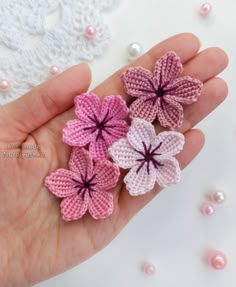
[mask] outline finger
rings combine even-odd
[[[205,82],[214,77],[224,70],[227,67],[228,63],[228,57],[227,55],[222,49],[218,48],[208,48],[197,55],[190,61],[184,65],[184,68],[183,75],[191,76],[193,78],[199,79],[200,81]]]
[[[183,33],[185,34],[180,34],[172,37],[162,42],[151,49],[146,53],[135,61],[124,67],[118,71],[105,81],[93,91],[102,97],[111,94],[120,94],[125,97],[127,101],[128,97],[126,93],[122,82],[121,77],[124,71],[131,66],[141,66],[147,69],[152,71],[154,67],[156,61],[168,52],[173,51],[177,53],[181,60],[183,64],[187,62],[197,54],[200,48],[200,44],[199,40],[195,35],[187,33]]]
[[[154,190],[144,195],[135,197],[130,196],[128,192],[124,187],[120,194],[118,203],[118,207],[120,212],[121,224],[126,224],[125,220],[129,220],[149,202],[162,190],[159,186]],[[186,142],[185,143],[184,150],[177,156],[181,169],[183,169],[193,160],[203,147],[204,143],[204,136],[202,132],[198,130],[192,130],[185,133],[185,138]]]
[[[188,61],[196,55],[200,47],[200,43],[198,38],[192,34],[184,33],[172,37],[162,42],[154,47],[145,54],[135,61],[131,63],[117,72],[106,80],[91,92],[93,92],[101,97],[113,94],[113,95],[118,94],[122,95],[126,100],[128,97],[125,92],[121,79],[122,74],[129,66],[138,65],[142,66],[148,69],[152,70],[155,63],[159,58],[171,50],[176,52],[180,57],[183,64]],[[74,118],[74,110],[72,109],[67,112],[53,120],[50,124],[50,129],[54,129],[54,132],[60,134],[62,128],[68,120]]]
[[[212,78],[212,79],[208,81],[204,84],[202,94],[197,102],[191,105],[186,107],[185,110],[183,126],[178,130],[181,132],[186,132],[186,131],[191,129],[195,126],[201,121],[215,109],[224,101],[227,96],[228,92],[228,88],[227,85],[224,80],[223,80],[219,78]]]
[[[68,70],[33,89],[28,93],[22,97],[0,108],[1,139],[6,140],[14,135],[14,141],[19,142],[23,141],[29,132],[30,133],[59,114],[67,110],[73,106],[73,98],[80,93],[87,91],[90,84],[91,77],[89,68],[87,64],[81,64],[68,69]],[[7,131],[5,128],[7,123]]]

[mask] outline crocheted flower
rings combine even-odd
[[[188,76],[179,77],[182,73],[183,69],[180,59],[174,52],[170,52],[157,61],[156,63],[153,74],[149,71],[141,67],[134,67],[130,68],[123,74],[122,78],[128,94],[139,99],[133,102],[130,107],[131,115],[133,118],[137,117],[142,118],[152,123],[157,117],[162,127],[175,129],[181,126],[183,122],[184,114],[182,105],[188,105],[197,101],[201,93],[203,84],[199,81]]]
[[[128,125],[124,119],[128,116],[128,109],[124,100],[119,96],[108,96],[101,102],[97,96],[93,94],[83,94],[75,98],[75,112],[78,118],[79,119],[69,121],[63,131],[63,142],[69,145],[82,147],[89,144],[89,151],[94,159],[103,159],[109,157],[108,148],[112,143],[125,136],[128,131]]]
[[[124,179],[128,192],[133,196],[145,194],[153,189],[156,182],[162,187],[165,187],[172,184],[178,183],[180,179],[180,169],[179,164],[174,155],[178,154],[182,149],[185,141],[184,137],[181,133],[170,131],[163,132],[156,136],[155,130],[152,124],[142,119],[134,118],[132,122],[131,126],[126,138],[121,139],[112,145],[109,150],[112,158],[121,168],[130,170]]]
[[[102,219],[107,217],[113,212],[113,196],[112,192],[117,183],[119,175],[119,168],[113,163],[107,160],[103,160],[93,161],[88,151],[82,148],[75,147],[72,151],[69,163],[69,170],[65,169],[59,169],[46,177],[45,184],[52,193],[58,197],[63,199],[61,203],[61,212],[63,219],[67,221],[80,219],[88,210],[94,219]]]

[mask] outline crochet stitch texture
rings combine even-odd
[[[174,156],[180,152],[183,148],[185,140],[183,134],[172,131],[163,132],[156,136],[155,129],[151,123],[139,118],[134,118],[126,138],[121,139],[113,144],[109,149],[110,154],[116,164],[117,163],[122,169],[130,169],[124,180],[127,189],[132,196],[142,195],[152,190],[156,182],[162,187],[165,187],[179,182],[180,178],[180,168],[178,162]]]
[[[153,74],[142,67],[134,67],[130,68],[123,74],[122,79],[128,94],[133,97],[137,98],[130,106],[131,117],[133,118],[137,117],[142,118],[152,123],[157,118],[162,126],[166,128],[175,129],[181,126],[183,122],[184,114],[182,105],[188,105],[197,101],[201,93],[203,84],[199,81],[188,76],[184,76],[180,77],[183,71],[183,67],[179,57],[173,52],[169,52],[159,60],[156,62]]]
[[[80,218],[88,211],[94,219],[102,219],[108,217],[113,211],[113,191],[117,183],[119,176],[119,168],[114,164],[107,160],[99,161],[93,161],[88,151],[82,148],[73,148],[69,163],[69,170],[63,169],[59,169],[45,178],[45,185],[53,194],[62,199],[61,206],[61,212],[63,219],[67,221],[76,220]]]
[[[94,159],[103,159],[109,157],[108,148],[112,143],[125,136],[128,131],[128,125],[124,119],[127,117],[129,111],[124,100],[119,96],[107,96],[102,102],[95,94],[83,94],[75,98],[75,112],[78,118],[75,120],[69,121],[63,131],[63,142],[69,145],[82,147],[88,144],[91,155]]]
[[[70,67],[83,61],[91,61],[95,58],[104,54],[111,42],[111,34],[109,26],[105,23],[104,16],[105,9],[111,9],[114,4],[120,0],[42,0],[38,1],[28,0],[0,0],[0,45],[6,48],[8,52],[1,53],[0,62],[0,81],[6,79],[11,83],[12,89],[7,92],[0,92],[0,104],[5,104],[17,98],[27,92],[33,87],[48,79],[50,67],[56,65],[63,71]],[[88,39],[84,36],[85,30],[90,24],[96,28],[96,36],[92,39]],[[53,17],[55,21],[50,21]]]

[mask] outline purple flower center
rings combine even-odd
[[[163,166],[162,164],[158,162],[155,158],[155,156],[162,155],[156,151],[161,147],[162,143],[160,143],[156,148],[155,146],[154,150],[151,144],[148,146],[144,143],[146,142],[142,142],[144,149],[144,151],[140,151],[136,150],[136,152],[140,154],[143,157],[135,161],[139,162],[139,166],[136,172],[138,174],[146,162],[147,167],[147,171],[149,175],[150,173],[150,164],[152,164],[156,169],[161,166]]]
[[[163,97],[165,93],[163,89],[164,88],[158,88],[160,89],[156,90],[156,94],[157,98],[159,98]]]
[[[161,108],[162,106],[162,101],[164,101],[163,97],[166,93],[167,91],[164,90],[165,86],[166,85],[161,86],[157,88],[154,85],[152,81],[148,79],[148,81],[151,87],[151,90],[145,89],[140,90],[140,91],[152,94],[155,94],[155,96],[148,98],[143,102],[146,102],[151,101],[153,106],[156,104],[157,99],[160,99],[161,103]],[[166,84],[167,86],[167,83]]]
[[[107,134],[111,135],[111,132],[107,129],[112,128],[116,127],[113,125],[110,125],[107,123],[113,119],[113,116],[110,116],[109,118],[109,110],[108,110],[105,116],[102,121],[99,121],[96,115],[95,114],[92,116],[88,116],[88,118],[95,124],[90,127],[87,127],[83,129],[86,130],[91,130],[91,133],[93,133],[97,131],[98,129],[98,131],[96,138],[96,142],[100,137],[103,141],[104,139],[102,132],[106,132]]]
[[[82,196],[83,201],[84,199],[86,191],[87,192],[88,192],[90,197],[92,197],[92,192],[96,192],[96,189],[95,191],[94,187],[97,183],[94,182],[94,180],[96,176],[96,174],[95,174],[89,179],[86,172],[86,174],[83,177],[81,174],[81,181],[75,179],[71,179],[75,182],[75,184],[74,188],[78,189],[78,190],[77,194]]]

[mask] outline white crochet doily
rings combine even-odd
[[[7,80],[11,83],[12,89],[8,92],[0,92],[0,104],[4,104],[22,95],[34,86],[47,79],[49,76],[50,67],[54,65],[58,66],[62,70],[82,61],[91,61],[97,56],[102,55],[110,43],[111,37],[110,32],[102,17],[102,11],[107,8],[112,6],[116,0],[42,0],[38,1],[32,0],[0,0],[0,80]],[[97,33],[95,38],[91,39],[87,39],[84,35],[85,28],[90,25],[96,27]]]

